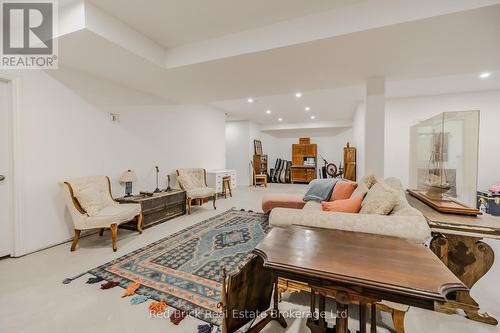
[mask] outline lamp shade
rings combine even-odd
[[[121,176],[119,180],[121,183],[132,182],[137,181],[137,177],[134,171],[130,170],[126,170]]]

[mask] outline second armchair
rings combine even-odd
[[[193,201],[194,201],[201,206],[205,201],[212,199],[214,209],[216,209],[216,204],[217,194],[215,189],[207,187],[206,176],[206,169],[178,169],[177,172],[178,178],[178,182],[180,186],[186,193],[187,198],[188,214],[191,214],[191,209]]]

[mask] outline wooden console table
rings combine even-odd
[[[178,189],[172,189],[170,192],[164,192],[154,193],[153,196],[135,195],[134,196],[118,198],[114,199],[120,203],[138,203],[141,205],[143,216],[143,228],[147,228],[178,216],[186,214],[186,192]],[[121,228],[135,230],[135,222],[131,222],[120,225]]]
[[[472,216],[440,213],[412,196],[407,194],[408,203],[422,213],[426,219],[433,234],[433,238],[430,244],[430,248],[453,273],[470,289],[475,285],[477,281],[489,271],[494,261],[494,253],[491,247],[482,241],[483,238],[500,239],[500,219],[487,214],[477,216]],[[456,293],[456,297],[437,309],[439,312],[452,313],[461,308],[469,319],[497,326],[498,321],[489,314],[480,312],[480,306],[470,295],[470,291],[461,291]]]
[[[335,297],[337,305],[336,333],[347,333],[348,305],[352,303],[358,303],[360,308],[360,333],[366,333],[366,306],[383,300],[434,310],[435,306],[446,302],[448,293],[468,290],[466,286],[426,247],[399,238],[329,229],[293,226],[285,228],[274,227],[253,251],[264,260],[264,266],[270,269],[275,280],[284,278],[308,284],[311,288],[311,314],[316,312],[316,298],[318,301],[320,314],[319,318],[313,315],[306,322],[312,333],[326,332],[327,328],[324,316],[326,296]],[[275,296],[273,316],[267,317],[249,330],[253,332],[259,331],[269,321],[275,319],[286,326],[278,308],[277,296]],[[372,316],[372,332],[376,331],[376,316]]]

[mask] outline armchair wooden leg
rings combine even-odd
[[[75,251],[76,247],[77,244],[80,237],[81,230],[74,229],[74,236],[70,251]]]
[[[404,324],[405,314],[407,314],[403,311],[395,310],[393,310],[392,315],[393,323],[396,333],[405,333]]]
[[[216,201],[217,195],[214,195],[213,198],[213,206],[215,210],[216,208]]]
[[[117,239],[118,225],[116,224],[111,224],[110,229],[111,227],[112,239],[112,247],[114,252],[118,251],[117,250],[117,246],[116,243]]]
[[[189,216],[191,213],[192,200],[191,198],[187,198],[188,214]]]
[[[142,212],[140,212],[137,217],[137,230],[141,235],[143,230],[142,227],[143,216]]]
[[[99,232],[99,236],[101,236],[102,237],[104,233],[104,228],[101,228]]]

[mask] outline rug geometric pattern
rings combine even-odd
[[[264,237],[269,230],[268,216],[260,213],[232,209],[123,256],[89,271],[89,273],[109,281],[118,281],[121,287],[126,288],[131,281],[138,282],[142,285],[135,293],[139,294],[150,295],[152,299],[165,301],[168,305],[187,312],[196,317],[213,324],[219,324],[219,312],[216,305],[220,302],[220,285],[221,268],[224,267],[228,273],[235,271],[241,266],[252,256],[251,252]]]

